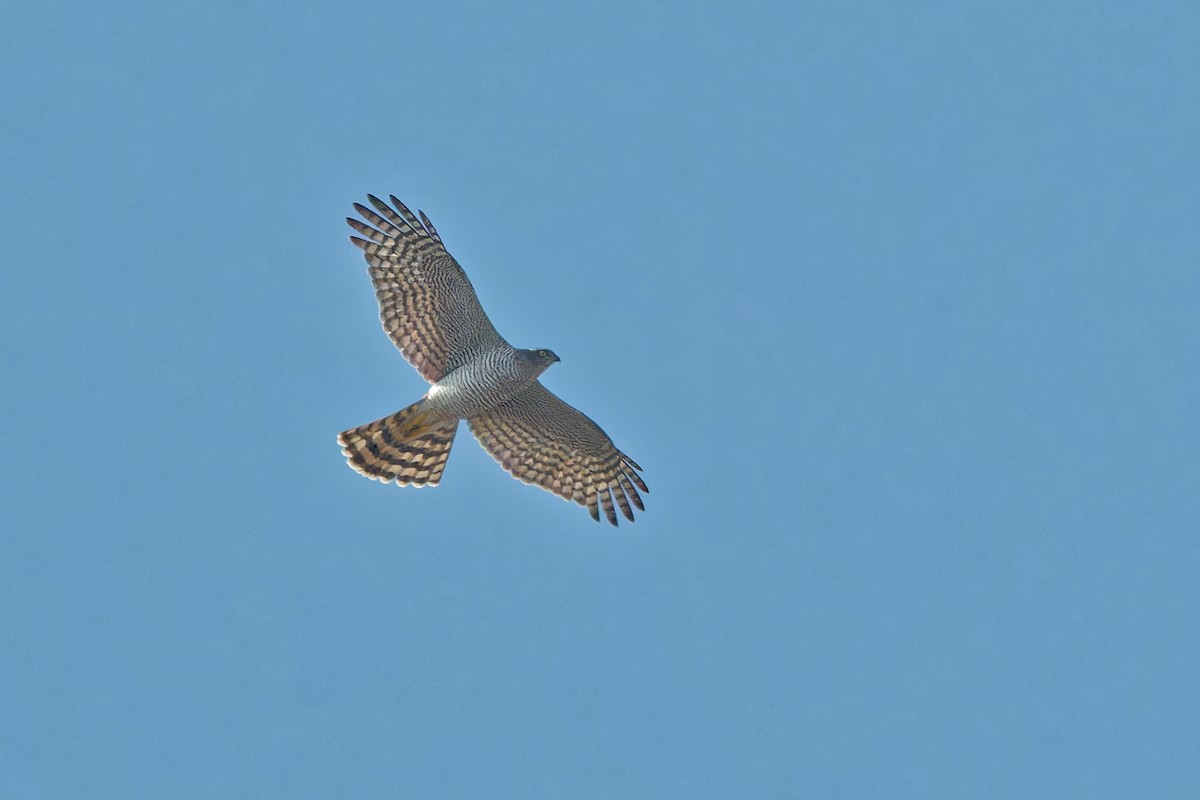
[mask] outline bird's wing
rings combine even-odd
[[[474,436],[494,459],[515,477],[587,507],[593,518],[599,520],[600,506],[611,524],[618,525],[613,500],[628,520],[634,520],[631,504],[644,511],[644,506],[638,490],[648,493],[646,485],[638,474],[639,466],[616,448],[611,440],[592,420],[551,393],[540,382],[536,382],[500,406],[467,420]]]
[[[380,308],[380,317],[385,331],[407,359],[427,381],[434,382],[478,353],[491,349],[503,341],[482,308],[467,275],[445,248],[439,235],[422,211],[419,219],[393,195],[390,204],[368,194],[373,210],[357,203],[353,206],[363,219],[347,218],[348,224],[361,235],[349,239],[364,252]]]

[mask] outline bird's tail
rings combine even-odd
[[[457,431],[458,419],[437,420],[424,407],[424,402],[420,401],[395,414],[341,433],[338,440],[351,467],[365,476],[385,482],[395,481],[399,485],[432,486],[439,483]]]

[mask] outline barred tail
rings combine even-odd
[[[439,482],[451,449],[457,429],[458,419],[431,423],[423,408],[423,402],[418,402],[395,414],[365,425],[342,432],[337,438],[351,467],[363,475],[386,483],[394,481],[399,485],[434,486]]]

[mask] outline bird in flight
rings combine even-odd
[[[482,308],[471,283],[423,211],[418,218],[393,195],[388,203],[368,194],[369,205],[353,204],[361,219],[350,217],[346,221],[358,234],[349,239],[362,250],[376,294],[384,330],[404,356],[432,386],[421,400],[394,414],[341,433],[337,438],[351,467],[366,477],[399,485],[436,486],[441,478],[461,419],[484,448],[511,475],[585,507],[598,522],[601,509],[612,526],[618,524],[616,508],[632,523],[634,507],[645,510],[640,493],[649,491],[639,474],[641,467],[620,451],[596,423],[546,389],[537,377],[560,358],[548,349],[514,349],[496,330]]]

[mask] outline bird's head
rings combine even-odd
[[[559,362],[560,358],[552,351],[547,349],[534,349],[522,351],[529,363],[535,367],[538,375],[554,363]]]

